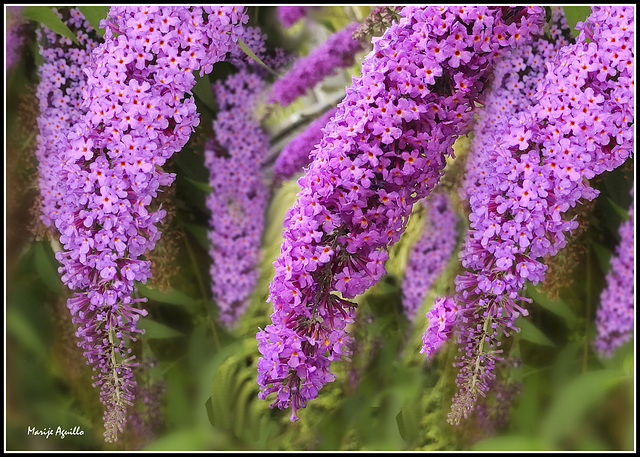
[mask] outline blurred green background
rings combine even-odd
[[[167,204],[172,206],[173,216],[165,225],[152,281],[139,287],[139,294],[148,298],[148,316],[141,323],[147,332],[133,347],[141,359],[158,361],[153,368],[144,372],[141,384],[161,387],[156,403],[160,418],[149,435],[140,436],[128,431],[116,445],[103,443],[102,407],[80,349],[76,348],[75,331],[64,302],[69,295],[60,281],[53,252],[57,243],[34,235],[32,210],[37,194],[33,153],[35,134],[36,47],[31,46],[22,60],[6,75],[5,166],[6,223],[5,242],[6,287],[5,292],[6,450],[403,450],[590,451],[635,449],[635,345],[633,340],[621,347],[611,359],[601,359],[592,349],[595,315],[610,259],[618,240],[617,230],[631,202],[629,192],[635,179],[633,161],[595,182],[601,194],[595,202],[579,210],[584,229],[551,263],[547,282],[526,291],[534,301],[521,332],[505,341],[505,350],[517,364],[499,375],[500,383],[513,395],[508,408],[491,394],[482,403],[483,417],[474,416],[457,427],[445,423],[455,389],[453,361],[457,349],[451,344],[428,365],[419,351],[427,311],[435,296],[454,292],[453,279],[461,269],[455,254],[421,308],[415,322],[409,322],[402,312],[400,287],[409,249],[419,235],[426,215],[416,210],[401,241],[393,247],[387,266],[389,275],[358,299],[358,318],[351,331],[357,340],[351,360],[333,364],[338,379],[321,390],[319,397],[299,412],[300,420],[291,424],[288,412],[269,408],[269,401],[258,400],[256,331],[270,323],[271,305],[266,302],[269,281],[273,276],[272,262],[279,251],[283,216],[293,202],[298,188],[295,179],[275,188],[266,216],[260,281],[249,309],[235,329],[228,330],[216,323],[216,306],[210,297],[207,229],[209,214],[204,204],[208,178],[201,151],[215,112],[198,98],[202,128],[168,166],[179,175]],[[301,23],[287,32],[276,30],[273,7],[259,6],[249,11],[270,38],[270,43],[308,53],[309,37]],[[371,7],[323,7],[314,12],[311,19],[329,33],[355,18],[364,18]],[[28,426],[41,429],[79,426],[85,434],[64,438],[27,435]],[[273,112],[264,124],[274,130],[305,105],[300,100],[287,109]],[[457,159],[448,165],[449,179],[458,179],[468,140],[457,143]],[[565,7],[572,24],[587,17],[589,7]],[[223,78],[231,69],[220,64],[210,78]],[[148,411],[139,402],[131,409],[144,418]],[[460,222],[458,235],[460,243],[466,223]]]

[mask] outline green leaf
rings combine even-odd
[[[604,246],[594,241],[591,242],[594,251],[596,255],[601,272],[605,274],[609,271],[610,267],[610,261],[612,254],[612,252]]]
[[[188,177],[185,177],[186,180],[194,186],[208,194],[212,192],[212,187],[207,183],[195,180]]]
[[[543,441],[538,438],[522,435],[507,435],[503,436],[489,438],[481,441],[472,446],[472,450],[477,451],[543,451],[550,450],[548,446]]]
[[[226,437],[217,431],[203,428],[197,428],[190,427],[178,430],[162,436],[155,441],[147,445],[142,451],[200,451],[211,450],[210,446],[215,443],[219,446],[227,446],[230,444],[226,442]]]
[[[34,258],[36,270],[39,276],[50,290],[59,295],[63,295],[63,289],[61,280],[57,271],[57,266],[55,266],[52,259],[51,250],[49,246],[45,247],[45,242],[39,242],[34,245],[35,254],[34,252],[35,258]]]
[[[182,305],[190,307],[195,307],[200,304],[200,300],[193,299],[183,292],[176,289],[170,289],[166,292],[161,292],[156,289],[150,288],[140,283],[137,286],[139,292],[145,297],[158,302],[177,305]]]
[[[105,29],[100,29],[99,24],[101,20],[106,18],[110,8],[110,6],[78,6],[78,8],[94,29],[100,36],[104,36]]]
[[[519,336],[523,339],[529,341],[536,344],[550,346],[555,348],[555,344],[541,331],[525,318],[521,317],[515,320],[515,325],[520,328]]]
[[[629,220],[629,215],[628,211],[621,207],[609,197],[606,197],[607,200],[616,212],[621,218],[624,222],[625,221]]]
[[[217,112],[217,106],[214,98],[210,80],[209,76],[210,75],[206,74],[200,77],[196,75],[196,83],[192,90],[193,94],[202,102],[213,112]]]
[[[579,33],[575,29],[576,24],[581,21],[585,21],[587,17],[591,14],[591,6],[563,6],[566,18],[574,36],[577,37]]]
[[[532,298],[535,303],[559,316],[569,320],[575,319],[575,315],[567,303],[560,299],[552,300],[550,299],[535,286],[528,284],[526,290],[528,297]]]
[[[251,59],[255,61],[270,72],[271,73],[278,77],[282,77],[281,75],[272,69],[268,66],[260,59],[251,50],[243,41],[242,39],[238,38],[238,42],[241,48]]]
[[[608,370],[602,370],[585,372],[566,384],[555,390],[555,394],[551,404],[541,421],[540,436],[551,443],[558,443],[569,433],[579,427],[582,421],[586,419],[590,411],[603,401],[607,393],[622,380],[627,379],[619,370]]]
[[[47,348],[45,343],[30,321],[20,312],[14,309],[8,309],[6,312],[6,329],[14,337],[25,347],[34,353],[42,360],[47,360],[48,358]]]
[[[145,330],[145,338],[150,339],[163,339],[172,338],[183,335],[182,333],[162,323],[145,318],[140,318],[138,322],[138,327]]]
[[[27,6],[22,9],[22,15],[28,18],[40,23],[48,28],[52,31],[68,38],[72,40],[75,44],[79,45],[77,38],[65,23],[55,14],[50,6]]]

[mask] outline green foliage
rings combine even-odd
[[[581,21],[585,21],[587,17],[591,14],[591,6],[563,6],[566,18],[574,36],[578,36],[578,31],[574,30],[577,23]]]
[[[27,6],[22,9],[22,15],[25,17],[38,22],[52,31],[58,34],[66,37],[72,40],[75,44],[79,44],[78,39],[64,22],[53,12],[52,7],[46,6]]]
[[[105,30],[100,28],[100,21],[106,18],[110,7],[108,6],[78,6],[78,8],[87,20],[100,36],[104,36]]]

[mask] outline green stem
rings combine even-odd
[[[586,303],[585,320],[584,335],[583,358],[582,369],[583,373],[587,371],[588,355],[588,350],[590,341],[588,333],[590,319],[592,294],[591,293],[591,252],[592,251],[588,250],[586,256],[587,256],[586,261]]]
[[[200,271],[190,242],[188,238],[189,236],[183,228],[182,233],[186,234],[183,237],[194,273],[196,278],[202,299],[202,303],[211,326],[213,339],[217,349],[220,349],[220,345],[218,333],[216,325],[211,315],[209,307],[207,305],[208,299],[206,290],[202,276]]]

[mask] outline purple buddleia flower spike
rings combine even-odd
[[[94,370],[94,385],[100,387],[104,407],[105,441],[115,441],[124,428],[135,385],[132,368],[137,364],[129,346],[142,331],[137,326],[138,318],[147,312],[137,307],[144,299],[132,299],[136,281],[145,282],[151,275],[149,261],[139,257],[154,248],[160,236],[158,227],[166,213],[162,208],[154,208],[152,203],[161,187],[170,185],[176,177],[160,169],[167,160],[184,146],[199,120],[192,92],[197,70],[202,75],[211,71],[214,63],[224,58],[243,31],[243,25],[248,19],[242,7],[232,6],[209,7],[113,6],[100,25],[105,29],[104,42],[93,50],[89,63],[83,70],[87,78],[81,108],[86,113],[66,132],[50,171],[57,181],[55,189],[61,196],[55,222],[63,249],[56,253],[63,282],[76,293],[66,304],[79,328],[77,333],[87,361]]]
[[[456,138],[469,132],[477,101],[482,103],[485,84],[501,50],[516,46],[524,39],[541,31],[544,9],[537,7],[408,7],[402,10],[401,19],[373,42],[373,50],[363,59],[361,76],[354,78],[335,114],[325,128],[323,138],[311,154],[313,160],[298,183],[301,188],[296,203],[286,214],[280,255],[274,263],[275,276],[270,285],[270,300],[273,304],[272,323],[257,334],[259,349],[262,355],[258,362],[259,397],[265,399],[271,392],[276,394],[272,406],[292,409],[291,421],[298,420],[297,412],[318,395],[319,389],[336,377],[328,366],[349,353],[349,336],[346,328],[355,318],[355,304],[349,300],[373,285],[385,274],[384,263],[388,256],[387,249],[401,237],[414,203],[428,196],[438,182]]]
[[[261,78],[244,68],[221,83],[217,83],[214,88],[219,110],[213,125],[216,141],[209,142],[205,150],[205,164],[210,171],[210,183],[212,190],[206,202],[211,214],[209,237],[211,242],[210,255],[213,261],[210,268],[213,296],[220,309],[219,320],[227,326],[232,326],[248,306],[250,296],[255,288],[259,276],[260,246],[264,225],[264,210],[267,204],[268,192],[261,170],[261,163],[268,151],[269,139],[256,119],[254,111],[265,84]]]
[[[616,248],[615,254],[610,261],[610,269],[606,277],[606,286],[600,297],[600,306],[597,312],[596,323],[598,333],[595,343],[596,350],[605,357],[610,357],[617,348],[632,337],[634,332],[634,297],[635,287],[634,274],[635,270],[634,263],[635,258],[634,241],[634,208],[635,200],[633,188],[631,194],[633,199],[629,211],[629,219],[621,224],[619,230],[620,242]]]
[[[451,207],[449,199],[446,194],[439,193],[422,202],[427,211],[427,218],[421,236],[411,249],[405,275],[402,283],[403,305],[405,313],[412,322],[418,309],[422,304],[433,283],[442,272],[451,257],[457,241],[456,233],[456,224],[458,219]]]
[[[459,330],[460,354],[455,363],[460,369],[457,377],[458,391],[454,397],[449,422],[457,424],[473,410],[479,395],[484,395],[493,379],[495,364],[501,360],[499,336],[518,330],[514,325],[515,318],[528,312],[516,302],[523,300],[522,293],[527,279],[534,284],[544,280],[546,266],[541,259],[555,254],[567,244],[564,233],[577,227],[577,221],[563,219],[563,215],[583,199],[592,200],[599,193],[588,185],[588,179],[619,166],[633,153],[634,96],[634,58],[633,7],[597,6],[585,23],[579,23],[580,33],[575,44],[564,46],[546,63],[546,72],[535,88],[534,103],[507,115],[493,125],[493,140],[489,139],[475,166],[475,184],[469,184],[470,227],[460,259],[467,271],[456,278],[457,300],[460,306]]]
[[[352,38],[353,33],[357,27],[358,23],[352,23],[330,36],[326,41],[316,48],[307,56],[296,59],[291,69],[281,78],[274,82],[269,98],[269,102],[278,103],[284,106],[288,106],[297,98],[303,95],[327,77],[336,74],[339,69],[351,66],[354,62],[355,54],[363,49],[363,44],[359,41]]]

